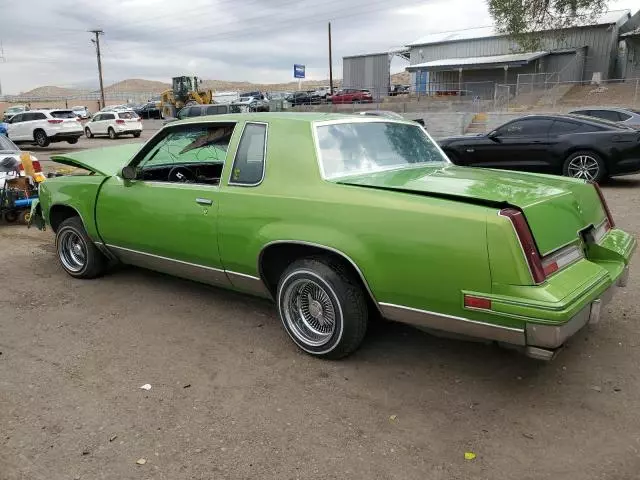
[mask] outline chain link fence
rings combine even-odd
[[[407,86],[390,90],[388,95],[366,95],[377,90],[370,86],[362,85],[334,89],[333,101],[322,89],[305,91],[289,90],[268,90],[264,93],[269,98],[271,111],[318,111],[351,113],[373,109],[394,111],[399,113],[422,112],[455,112],[475,114],[482,112],[564,112],[591,106],[615,106],[640,109],[640,78],[604,80],[596,82],[582,81],[569,82],[558,80],[558,74],[520,74],[515,85],[490,82],[452,82]],[[28,105],[32,108],[69,108],[79,105],[87,106],[91,112],[99,110],[99,92],[87,92],[66,96],[29,96],[21,95],[0,97],[0,112],[12,105]],[[105,92],[106,105],[144,103],[159,96],[159,92],[148,91],[140,92]],[[298,99],[291,98],[295,94]]]

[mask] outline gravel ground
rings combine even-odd
[[[52,234],[14,225],[0,225],[0,259],[3,275],[0,297],[0,480],[115,479],[210,479],[214,478],[305,479],[515,479],[636,479],[640,470],[640,334],[637,325],[640,268],[632,269],[629,288],[619,290],[598,329],[581,332],[551,364],[540,363],[489,345],[441,339],[399,324],[381,324],[371,330],[359,352],[340,362],[314,360],[296,350],[280,326],[273,306],[267,302],[138,269],[123,267],[96,281],[78,281],[63,273],[54,256]],[[615,180],[604,190],[620,226],[638,235],[640,228],[640,176]],[[465,452],[475,453],[475,460],[465,460]]]

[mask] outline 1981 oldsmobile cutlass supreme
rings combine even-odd
[[[56,234],[57,253],[62,266],[72,277],[91,278],[104,274],[109,259],[274,299],[284,328],[297,346],[317,357],[339,358],[353,352],[364,338],[369,317],[377,312],[388,319],[517,346],[530,356],[547,360],[578,330],[599,320],[602,305],[610,298],[615,285],[624,285],[636,239],[616,227],[598,186],[581,180],[531,174],[453,166],[423,128],[415,123],[378,117],[272,113],[211,116],[168,124],[143,146],[127,145],[52,157],[58,162],[83,167],[91,174],[54,178],[41,184],[39,205],[33,210],[37,221],[45,220]]]

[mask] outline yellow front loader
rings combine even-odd
[[[191,103],[204,104],[208,104],[212,103],[213,95],[211,90],[199,90],[199,77],[182,76],[172,78],[172,88],[161,93],[161,104],[162,112],[164,117],[176,117],[178,111],[186,105]]]

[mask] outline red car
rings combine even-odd
[[[337,92],[332,96],[330,98],[331,103],[336,104],[364,103],[372,103],[373,101],[371,93],[367,90],[353,89],[342,89]]]

